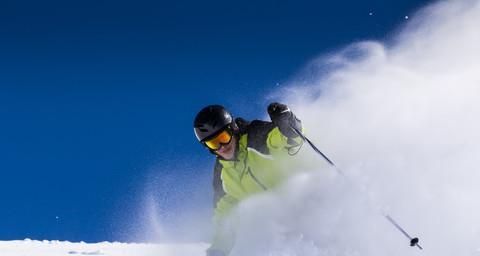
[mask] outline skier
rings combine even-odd
[[[289,175],[284,160],[297,153],[303,142],[295,130],[302,131],[301,122],[286,105],[278,103],[271,103],[267,110],[272,122],[256,120],[249,122],[241,118],[233,119],[232,115],[223,107],[219,105],[211,105],[204,108],[198,113],[194,121],[194,131],[197,138],[208,150],[216,156],[213,179],[215,211],[214,215],[215,233],[211,246],[207,251],[207,256],[227,256],[233,247],[233,238],[232,231],[225,227],[225,218],[238,202],[253,194],[268,190],[282,182]]]

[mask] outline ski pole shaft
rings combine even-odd
[[[305,141],[310,145],[312,149],[320,155],[325,160],[339,173],[345,178],[347,178],[345,174],[335,165],[333,161],[332,161],[322,152],[300,131],[296,128],[292,126],[291,128]],[[382,214],[386,219],[404,235],[410,240],[410,246],[415,246],[422,250],[424,249],[418,244],[419,240],[417,237],[413,238],[388,214]]]
[[[296,128],[292,126],[292,127],[297,134],[305,141],[310,145],[312,149],[325,159],[333,168],[343,176],[345,176],[343,172],[338,168],[337,167],[330,159],[313,144],[303,133]]]

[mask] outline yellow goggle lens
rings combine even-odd
[[[215,150],[219,149],[222,144],[228,144],[230,141],[232,137],[232,136],[229,132],[224,130],[225,131],[223,131],[215,137],[207,141],[205,141],[205,145],[210,148],[210,149]]]

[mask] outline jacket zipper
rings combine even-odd
[[[250,168],[249,166],[248,169],[247,174],[248,172],[253,179],[262,189],[266,191],[268,188],[258,180],[258,178],[254,175],[253,174]]]

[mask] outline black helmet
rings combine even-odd
[[[197,138],[200,142],[204,141],[206,139],[215,135],[226,128],[230,126],[234,130],[236,130],[236,126],[231,115],[223,106],[217,105],[209,105],[201,110],[196,116],[194,122],[194,131]]]

